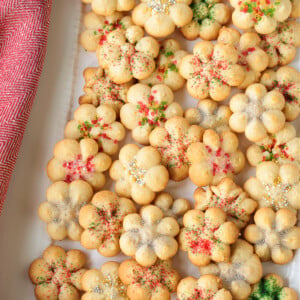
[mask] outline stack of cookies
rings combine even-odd
[[[298,300],[296,291],[286,286],[278,274],[264,274],[262,262],[269,261],[280,265],[290,263],[300,245],[300,229],[297,225],[297,212],[300,208],[300,140],[292,123],[300,114],[300,72],[286,65],[292,62],[300,45],[300,24],[296,19],[300,14],[300,0],[230,0],[230,4],[221,0],[140,0],[82,0],[86,5],[80,42],[85,51],[95,52],[99,65],[95,67],[87,66],[84,72],[85,85],[73,118],[66,125],[63,139],[56,144],[46,170],[51,183],[46,193],[46,200],[38,207],[38,215],[46,225],[49,236],[55,241],[67,239],[79,242],[86,250],[95,249],[104,257],[113,257],[121,253],[129,257],[121,262],[110,261],[95,269],[88,269],[86,254],[79,250],[66,250],[53,244],[29,267],[29,276],[35,287],[36,299],[130,300],[169,300],[174,292],[179,300],[267,299]],[[171,264],[179,250],[186,252],[189,262],[199,268],[200,278],[183,277]],[[194,200],[174,197],[168,183],[182,185],[187,178],[195,185]],[[195,106],[184,110],[177,100],[176,92],[184,87],[195,100]],[[198,39],[191,54],[185,51],[177,40],[169,37],[177,30],[188,40]],[[236,175],[245,171],[246,160],[256,171],[256,176],[246,179],[243,188],[236,183]],[[242,151],[239,144],[243,134],[248,141],[248,151]],[[113,190],[104,189],[108,177],[114,182]],[[126,134],[131,135],[132,143],[124,144]]]

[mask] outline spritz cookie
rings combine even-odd
[[[104,300],[108,299],[125,300],[129,300],[126,293],[126,287],[121,281],[118,274],[119,268],[119,263],[117,262],[110,261],[105,263],[101,266],[100,270],[96,269],[91,269],[85,272],[81,280],[82,289],[85,293],[83,295],[81,299],[84,300]]]
[[[129,214],[124,218],[123,225],[124,232],[120,238],[120,246],[122,251],[125,255],[134,257],[138,263],[142,266],[148,267],[154,265],[157,259],[166,260],[172,257],[177,253],[178,247],[177,241],[175,239],[180,229],[176,219],[172,217],[164,217],[162,210],[160,208],[152,205],[141,207],[140,214]]]
[[[182,27],[189,23],[192,19],[193,15],[192,9],[188,6],[191,4],[192,0],[141,0],[141,3],[135,7],[132,13],[132,17],[135,24],[139,25],[144,27],[147,33],[155,37],[165,37],[171,34],[175,31],[176,27]]]
[[[247,158],[251,166],[256,166],[262,162],[267,161],[272,161],[277,162],[281,164],[286,163],[294,163],[300,167],[300,138],[296,136],[296,130],[294,126],[290,123],[286,123],[283,129],[273,135],[269,134],[266,138],[255,144],[252,144],[247,150]]]
[[[79,104],[91,104],[97,107],[102,104],[110,105],[116,112],[118,115],[121,108],[127,101],[127,93],[129,88],[133,82],[131,81],[127,83],[119,85],[115,83],[108,77],[107,72],[100,67],[96,68],[91,68],[91,67],[84,70],[83,74],[85,81],[85,85],[83,89],[85,94],[79,97]]]
[[[199,186],[206,186],[211,184],[216,185],[225,177],[232,177],[243,170],[245,163],[245,158],[242,152],[238,150],[239,142],[238,137],[229,130],[219,134],[215,131],[211,129],[207,129],[203,135],[203,142],[194,143],[187,148],[187,158],[190,163],[189,176],[193,183]]]
[[[185,111],[185,117],[189,122],[190,124],[195,125],[199,125],[205,129],[212,129],[219,133],[231,130],[230,129],[229,124],[229,119],[232,113],[228,105],[220,105],[216,102],[210,99],[205,99],[203,100],[199,100],[198,104],[196,108],[190,108]]]
[[[237,49],[238,53],[238,63],[243,67],[245,72],[245,76],[244,81],[237,87],[240,89],[245,89],[251,84],[258,82],[262,72],[268,67],[269,63],[269,55],[260,47],[261,39],[257,33],[253,32],[247,32],[242,34],[236,29],[227,27],[223,27],[220,31],[218,38],[218,42],[226,44],[233,45]]]
[[[139,83],[132,86],[129,90],[127,96],[127,103],[123,106],[120,112],[120,119],[126,128],[132,130],[132,138],[137,142],[144,145],[149,145],[149,138],[150,134],[154,128],[161,126],[170,118],[176,116],[183,116],[183,110],[179,103],[174,102],[174,95],[171,89],[166,85],[160,84],[150,87],[144,84]]]
[[[105,185],[105,175],[102,173],[109,169],[112,161],[108,155],[104,153],[99,153],[99,148],[98,144],[94,139],[86,138],[78,142],[76,140],[68,139],[61,140],[54,146],[53,157],[48,163],[47,168],[47,175],[52,182],[61,181],[71,182],[80,179],[84,180],[90,184],[96,192],[99,190]]]
[[[180,278],[179,274],[176,270],[172,268],[172,264],[171,260],[163,261],[158,260],[155,264],[149,267],[144,267],[139,265],[135,260],[132,259],[123,261],[120,265],[119,272],[119,276],[121,280],[127,287],[127,293],[128,297],[132,300],[169,300],[171,296],[170,294],[175,292]]]
[[[214,275],[204,275],[197,279],[190,276],[182,279],[179,283],[177,289],[178,300],[194,300],[192,299],[199,300],[232,300],[232,296],[230,292],[222,287],[222,280],[218,277]]]
[[[181,230],[179,237],[179,241],[180,249],[188,252],[188,256],[190,260],[194,265],[201,266],[209,265],[210,261],[221,262],[228,262],[230,257],[230,245],[237,241],[239,234],[239,229],[234,223],[226,220],[226,214],[222,209],[215,207],[211,208],[208,208],[205,212],[195,209],[189,211],[184,215],[183,222],[184,226]]]
[[[154,202],[154,205],[158,207],[162,210],[164,217],[171,217],[175,218],[180,226],[183,226],[183,217],[186,212],[191,209],[191,206],[190,201],[184,198],[180,198],[174,199],[171,194],[164,192],[162,192],[157,195]]]
[[[100,152],[104,152],[110,155],[115,154],[118,150],[118,143],[125,138],[125,128],[121,123],[116,121],[117,116],[116,113],[112,107],[104,104],[97,107],[97,108],[90,104],[84,104],[79,106],[74,113],[74,119],[68,122],[65,128],[65,138],[69,139],[73,139],[80,140],[84,138],[91,138],[98,142]]]
[[[180,181],[185,179],[188,175],[189,163],[187,155],[187,150],[189,146],[194,143],[202,140],[202,136],[204,131],[202,127],[197,125],[190,125],[188,121],[184,118],[180,117],[173,117],[166,122],[164,127],[158,127],[154,129],[150,135],[150,144],[158,149],[161,154],[162,158],[162,162],[168,169],[171,179],[176,181]]]
[[[270,207],[276,210],[283,208],[288,208],[294,210],[300,210],[300,169],[295,165],[290,163],[280,164],[270,161],[264,162],[257,165],[256,170],[256,177],[250,177],[245,183],[244,187],[251,197],[258,202],[259,207]]]
[[[290,63],[295,59],[297,49],[300,45],[300,24],[295,20],[289,20],[279,24],[276,31],[270,34],[266,35],[261,35],[262,41],[261,46],[266,52],[269,56],[269,68],[272,68],[278,65],[285,65]]]
[[[85,29],[81,34],[79,39],[80,43],[85,50],[90,51],[96,51],[99,44],[101,45],[106,42],[108,34],[115,30],[120,30],[124,32],[131,43],[134,43],[138,35],[134,34],[130,34],[136,29],[130,27],[134,25],[130,16],[123,16],[123,14],[119,12],[115,12],[112,16],[104,16],[98,15],[93,12],[89,12],[83,15],[83,22]],[[143,29],[140,30],[140,35],[143,35]]]
[[[162,159],[158,150],[150,146],[140,148],[136,145],[132,144],[127,144],[119,151],[119,160],[115,160],[112,165],[109,172],[111,178],[116,181],[115,188],[116,193],[120,196],[127,197],[131,197],[136,203],[144,205],[150,203],[154,200],[156,193],[162,191],[167,185],[169,178],[168,170],[162,165]]]
[[[180,73],[187,81],[187,90],[191,96],[197,99],[205,99],[209,97],[216,101],[221,101],[226,99],[230,95],[231,87],[240,85],[244,81],[245,73],[243,67],[238,64],[238,53],[234,46],[221,43],[214,44],[208,41],[201,41],[194,46],[193,53],[184,57],[181,62],[179,69]]]
[[[195,204],[195,208],[204,211],[211,207],[218,207],[222,209],[227,215],[227,220],[232,222],[236,224],[238,228],[242,228],[246,226],[250,219],[251,214],[254,212],[257,206],[257,202],[249,197],[245,191],[242,188],[235,184],[233,180],[229,178],[223,178],[218,185],[212,186],[214,185],[208,186],[206,190],[200,187],[195,190],[194,194]]]
[[[239,93],[233,96],[230,100],[230,108],[233,113],[229,120],[229,124],[232,130],[239,133],[243,133],[244,132],[247,139],[253,142],[257,142],[267,137],[268,133],[274,134],[283,129],[285,122],[285,116],[282,110],[284,109],[285,101],[283,96],[277,89],[268,92],[265,86],[257,83],[249,86],[244,93]]]
[[[162,42],[160,49],[159,55],[157,58],[155,71],[146,79],[139,81],[142,83],[152,86],[156,84],[165,84],[170,87],[174,91],[176,91],[183,87],[185,83],[185,79],[180,75],[179,70],[179,66],[181,62],[182,58],[189,54],[183,50],[182,50],[179,42],[174,39],[169,39]]]
[[[248,299],[251,300],[272,299],[285,300],[298,300],[298,296],[296,291],[294,289],[287,287],[284,286],[284,284],[283,280],[279,275],[274,273],[272,273],[265,275],[259,282],[252,286],[252,292]]]
[[[120,31],[113,31],[107,35],[107,40],[104,44],[99,46],[96,52],[98,59],[99,65],[103,68],[107,70],[108,74],[112,81],[118,84],[123,84],[129,82],[134,78],[140,80],[144,79],[150,76],[155,69],[155,63],[154,59],[159,55],[159,43],[152,37],[140,35],[140,27],[134,25],[134,34],[138,35],[135,43],[130,43],[124,32]]]
[[[230,0],[230,4],[233,6],[234,10],[232,14],[232,21],[234,25],[240,29],[244,30],[248,30],[254,28],[258,33],[263,34],[269,34],[275,31],[279,23],[284,22],[290,15],[292,11],[292,6],[291,1],[287,0],[266,0],[268,1],[260,0],[249,1],[245,0]]]
[[[231,9],[220,0],[194,0],[190,6],[193,11],[193,20],[188,24],[182,27],[181,31],[185,38],[189,40],[194,40],[199,37],[203,40],[212,40],[217,39],[220,30],[222,25],[226,24],[230,20],[231,14]]]
[[[135,0],[86,0],[82,0],[82,2],[88,4],[90,3],[93,11],[97,14],[106,16],[110,16],[116,12],[126,12],[132,10],[135,5]]]
[[[62,240],[66,238],[79,241],[83,230],[78,221],[79,213],[81,207],[87,204],[91,200],[93,193],[92,187],[86,182],[82,180],[76,180],[70,183],[67,183],[63,181],[59,181],[52,184],[47,190],[46,195],[47,201],[43,202],[39,205],[38,212],[40,219],[47,224],[47,231],[50,237],[55,240]]]
[[[58,246],[50,246],[43,252],[43,256],[33,261],[29,268],[29,276],[32,282],[35,286],[35,298],[41,300],[55,300],[59,299],[78,300],[80,299],[81,283],[81,277],[85,271],[84,266],[86,263],[86,255],[79,250],[70,250],[66,252],[64,249]]]
[[[256,211],[254,218],[255,224],[248,225],[245,229],[244,236],[247,241],[254,244],[255,252],[260,258],[263,261],[271,260],[277,264],[285,264],[291,261],[294,256],[294,250],[300,249],[300,227],[296,227],[297,219],[296,213],[286,208],[279,209],[276,213],[271,208],[263,207]]]
[[[132,201],[126,198],[120,198],[114,193],[110,191],[102,191],[95,194],[90,204],[82,207],[79,214],[79,223],[84,229],[84,230],[81,236],[81,245],[87,249],[97,249],[101,255],[109,257],[117,255],[120,252],[119,241],[120,236],[123,230],[122,223],[125,216],[136,211],[134,204]]]
[[[300,74],[297,70],[289,66],[285,66],[280,68],[276,71],[272,70],[268,70],[264,72],[261,78],[260,82],[266,86],[268,90],[275,89],[281,92],[285,99],[285,103],[284,112],[287,120],[292,121],[296,119],[300,114]]]
[[[224,288],[228,289],[231,293],[234,299],[241,300],[248,299],[248,297],[251,293],[251,285],[258,283],[262,277],[263,273],[263,270],[261,262],[258,256],[254,253],[253,248],[250,244],[240,238],[236,243],[231,246],[231,253],[230,262],[226,263],[212,263],[207,266],[200,267],[199,269],[202,276],[206,274],[212,274],[218,276],[222,279]]]

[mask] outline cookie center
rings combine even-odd
[[[267,245],[271,248],[272,248],[277,245],[280,245],[280,238],[279,233],[277,233],[277,232],[273,230],[271,231],[266,232],[265,241]]]
[[[132,158],[134,159],[129,163],[127,170],[127,174],[128,174],[131,181],[136,183],[140,185],[144,185],[145,183],[145,175],[147,171],[148,170],[139,167],[136,158]]]
[[[245,109],[245,112],[249,115],[249,119],[253,119],[260,118],[263,113],[265,110],[265,108],[263,107],[261,99],[254,99],[249,97],[249,101]]]
[[[227,153],[221,148],[215,151],[210,147],[206,145],[206,149],[209,154],[209,163],[211,167],[213,175],[213,176],[220,175],[225,175],[229,173],[232,173],[233,169],[233,167],[230,160],[230,155]]]

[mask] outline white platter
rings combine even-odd
[[[30,119],[28,124],[15,170],[11,180],[3,213],[0,218],[0,267],[0,300],[34,300],[33,286],[30,282],[27,275],[28,267],[32,260],[41,255],[43,250],[52,243],[45,230],[45,224],[40,221],[37,215],[37,208],[40,202],[44,201],[46,189],[50,183],[45,172],[47,161],[52,157],[52,149],[56,142],[63,138],[63,130],[66,122],[77,105],[77,99],[81,95],[84,83],[82,72],[87,66],[97,66],[97,61],[95,55],[83,51],[77,44],[77,37],[79,28],[81,12],[81,4],[79,0],[54,0],[52,10],[47,53],[45,63]],[[286,282],[300,293],[299,279],[300,275],[300,250],[293,261],[287,265],[281,266],[270,263],[264,263],[264,273],[277,272],[285,278]],[[81,247],[79,242],[64,241],[56,243],[69,249],[74,248],[82,249],[89,257],[88,266],[98,268],[106,261],[111,260],[122,261],[124,255],[109,259],[100,256],[96,251],[87,251]],[[167,189],[175,197],[184,197],[193,202],[193,193],[196,187],[188,180],[178,183],[170,182]],[[178,269],[182,276],[192,275],[199,276],[197,268],[190,263],[182,251],[174,259],[174,266]],[[175,99],[186,108],[195,106],[197,101],[189,96],[184,88],[175,94]],[[237,182],[242,185],[247,178],[254,173],[254,169],[248,168],[235,178]],[[183,48],[191,51],[193,43],[185,41],[179,34],[174,37],[179,38]],[[299,48],[297,58],[292,65],[300,71],[300,53]],[[242,149],[246,149],[248,143],[241,137]],[[105,188],[112,188],[112,184],[109,180]],[[300,126],[300,120],[296,124],[299,136]],[[130,136],[128,132],[126,142],[131,142]],[[73,80],[74,70],[76,75]]]

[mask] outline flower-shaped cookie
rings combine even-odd
[[[269,61],[269,55],[260,47],[261,39],[257,33],[251,32],[247,32],[241,35],[239,31],[233,28],[223,27],[220,31],[218,41],[225,44],[233,45],[237,49],[238,53],[238,61],[239,65],[242,65],[245,71],[245,76],[244,81],[237,87],[240,89],[245,89],[251,84],[258,82],[262,71],[263,71],[268,67]]]
[[[86,0],[82,0],[82,2],[87,4],[90,3],[93,11],[98,14],[101,15],[108,16],[112,15],[116,12],[129,11],[135,6],[135,0]]]
[[[75,180],[74,182],[68,183],[61,181],[55,182],[48,188],[46,193],[47,201],[41,203],[38,209],[38,213],[41,220],[47,223],[47,231],[50,237],[55,240],[62,240],[68,237],[72,240],[80,240],[81,234],[83,230],[78,222],[80,208],[85,205],[91,200],[93,193],[92,187],[84,181],[80,180]]]
[[[188,159],[186,153],[188,147],[193,143],[200,141],[202,138],[203,132],[203,128],[197,125],[190,125],[186,119],[181,117],[173,117],[166,122],[164,127],[158,127],[154,129],[150,135],[150,144],[158,149],[162,156],[162,161],[164,165],[168,168],[169,173],[172,180],[179,181],[184,180],[188,175],[189,164]]]
[[[269,34],[275,31],[279,23],[285,21],[290,15],[292,11],[292,5],[290,0],[255,0],[251,1],[247,0],[230,0],[230,4],[233,6],[234,10],[232,14],[232,21],[234,25],[240,29],[244,30],[248,30],[254,28],[258,33],[263,34]]]
[[[132,13],[132,17],[135,24],[139,25],[144,27],[147,33],[155,37],[165,37],[173,33],[176,27],[182,27],[191,22],[193,15],[193,11],[189,6],[193,0],[141,0],[141,3],[135,7]]]
[[[278,65],[285,65],[291,63],[294,59],[296,55],[296,48],[300,46],[300,24],[294,20],[289,20],[279,24],[277,30],[270,34],[266,35],[261,35],[262,41],[261,46],[266,52],[269,56],[269,68],[272,68]]]
[[[245,162],[245,158],[242,152],[238,149],[239,141],[237,136],[230,131],[226,131],[219,134],[215,131],[211,129],[207,129],[203,135],[203,142],[194,143],[187,148],[187,156],[190,163],[189,174],[190,179],[198,186],[204,186],[212,184],[214,185],[219,183],[224,177],[233,177],[233,175],[238,173],[244,168]]]
[[[84,229],[84,230],[81,236],[81,245],[87,249],[97,249],[101,255],[109,257],[117,255],[120,252],[119,241],[120,236],[123,230],[122,223],[125,216],[136,211],[134,204],[132,201],[126,198],[120,198],[114,193],[110,191],[102,191],[95,194],[90,204],[88,204],[82,207],[79,213],[79,223]]]
[[[83,20],[85,30],[81,33],[80,38],[80,42],[84,49],[88,51],[96,51],[99,44],[102,45],[106,40],[109,33],[115,30],[121,30],[125,32],[126,36],[131,43],[135,43],[136,39],[142,37],[144,32],[139,26],[138,32],[133,24],[132,19],[128,16],[123,17],[122,13],[117,12],[110,16],[105,17],[100,15],[98,15],[93,12],[89,12],[84,15]]]
[[[266,138],[255,144],[252,144],[247,150],[247,157],[249,162],[252,166],[256,166],[260,163],[264,161],[273,161],[277,162],[281,164],[286,163],[294,163],[300,167],[300,138],[296,136],[296,130],[294,126],[290,123],[286,123],[283,129],[276,133],[277,134],[270,135]]]
[[[230,130],[229,125],[229,119],[232,113],[227,105],[218,105],[218,103],[210,99],[205,99],[199,101],[196,108],[190,108],[185,111],[185,117],[189,122],[190,124],[202,126],[204,129],[213,129],[219,133]]]
[[[162,191],[167,185],[169,178],[168,170],[161,164],[161,155],[156,149],[150,146],[140,148],[136,145],[132,144],[127,144],[119,151],[119,160],[114,161],[109,172],[111,178],[116,181],[115,190],[118,195],[126,197],[130,197],[139,204],[148,204],[154,200],[156,192]]]
[[[79,250],[70,250],[66,252],[64,249],[58,246],[51,246],[44,250],[43,257],[35,260],[31,263],[29,270],[29,276],[33,284],[35,284],[35,293],[36,299],[43,300],[55,300],[59,299],[78,300],[80,299],[80,295],[81,285],[80,281],[83,274],[86,270],[83,268],[86,262],[86,256]]]
[[[292,289],[288,287],[285,287],[284,284],[283,279],[277,274],[271,273],[266,275],[262,278],[260,282],[256,283],[252,288],[252,292],[248,299],[251,300],[271,299],[286,300],[298,300],[298,296],[295,290]]]
[[[219,0],[194,0],[190,6],[193,11],[193,21],[181,28],[181,31],[185,38],[189,40],[195,40],[199,35],[202,40],[213,40],[217,38],[222,25],[226,24],[229,20],[231,16],[231,12],[230,8]]]
[[[74,113],[74,119],[68,122],[65,128],[65,138],[69,139],[73,139],[80,140],[87,137],[93,139],[98,142],[99,146],[99,151],[104,152],[110,155],[115,154],[118,150],[118,142],[124,139],[125,135],[125,128],[120,122],[116,122],[116,118],[117,116],[115,110],[110,106],[105,104],[101,105],[96,108],[91,104],[83,104],[78,107]]]
[[[183,222],[184,226],[181,230],[179,237],[180,248],[184,251],[188,251],[188,257],[192,263],[198,266],[204,266],[209,264],[211,260],[218,262],[228,262],[230,255],[230,244],[235,243],[239,235],[239,228],[232,222],[226,221],[226,214],[222,209],[215,207],[211,208],[208,208],[205,213],[197,209],[190,210],[184,215]]]
[[[232,222],[236,224],[239,228],[245,227],[249,221],[251,215],[257,207],[257,202],[250,198],[248,196],[243,190],[242,188],[235,184],[233,180],[229,178],[224,178],[218,185],[214,186],[210,186],[205,190],[202,188],[197,188],[194,193],[195,204],[195,208],[204,211],[211,207],[218,207],[222,209],[227,215],[227,220]]]
[[[267,137],[268,133],[274,134],[283,129],[285,122],[285,116],[282,111],[285,104],[284,96],[277,90],[273,90],[268,93],[265,86],[261,84],[252,84],[246,89],[245,93],[240,93],[233,96],[230,100],[230,108],[233,113],[228,123],[233,131],[240,133],[244,132],[247,139],[253,142],[257,142]]]
[[[183,87],[185,80],[179,73],[179,66],[183,57],[185,57],[188,53],[181,49],[180,43],[174,39],[169,39],[162,42],[160,49],[160,53],[157,59],[156,67],[155,71],[151,75],[151,76],[146,79],[139,81],[142,83],[152,86],[156,84],[161,84],[159,83],[165,84],[170,87],[174,91],[176,91]]]
[[[121,281],[118,274],[119,268],[119,263],[110,261],[105,263],[101,266],[100,270],[95,269],[91,269],[85,272],[81,280],[82,289],[85,293],[83,295],[81,299],[84,300],[103,300],[110,299],[125,300],[129,300],[126,293],[126,287]]]
[[[231,253],[230,262],[226,263],[218,263],[216,264],[212,263],[207,266],[201,267],[199,269],[201,275],[210,274],[218,276],[222,279],[224,287],[230,291],[234,299],[240,300],[247,299],[251,292],[251,285],[259,282],[262,277],[263,273],[262,265],[258,256],[254,254],[253,248],[250,244],[243,240],[238,239],[236,243],[231,246]]]
[[[280,164],[270,161],[266,162],[263,162],[256,167],[256,177],[250,177],[245,183],[244,187],[251,197],[259,203],[259,207],[270,207],[276,210],[283,208],[289,208],[293,210],[300,210],[300,170],[296,165],[288,163]]]
[[[149,136],[153,129],[158,126],[162,126],[166,121],[168,119],[175,116],[183,116],[183,110],[177,102],[174,102],[174,96],[172,90],[167,85],[161,84],[155,85],[151,88],[147,85],[139,83],[130,88],[127,95],[127,103],[121,108],[120,115],[121,121],[127,129],[132,130],[132,136],[134,140],[141,144],[145,145],[149,144]]]
[[[120,238],[120,248],[125,255],[134,257],[140,265],[148,267],[154,265],[157,259],[166,260],[172,257],[177,253],[178,245],[174,237],[179,233],[180,228],[174,217],[164,217],[162,210],[160,208],[153,205],[141,207],[140,214],[130,214],[125,217],[123,223],[124,232]]]
[[[118,85],[111,80],[106,73],[101,67],[96,68],[86,68],[83,73],[84,78],[85,82],[84,90],[85,94],[79,97],[79,104],[92,104],[97,107],[102,104],[110,105],[116,112],[118,115],[120,110],[120,109],[127,100],[127,93],[129,88],[132,84],[132,82],[127,83]]]
[[[187,88],[190,95],[197,99],[204,99],[209,96],[216,101],[221,101],[226,99],[230,94],[232,86],[239,86],[244,81],[245,73],[243,67],[237,64],[238,62],[238,54],[234,46],[218,43],[215,46],[212,42],[206,41],[201,41],[194,46],[193,53],[184,57],[181,62],[179,70],[182,76],[187,79]]]
[[[275,89],[281,92],[285,99],[285,105],[284,112],[287,120],[292,121],[296,119],[300,114],[300,74],[297,70],[289,66],[285,66],[280,68],[276,71],[272,70],[268,70],[264,72],[261,78],[260,82],[265,85],[269,89]]]
[[[183,226],[183,216],[187,211],[191,209],[191,205],[189,201],[188,200],[183,198],[179,198],[175,200],[173,198],[169,193],[163,192],[158,194],[154,202],[155,205],[159,207],[162,211],[164,216],[167,217],[171,217],[175,218],[180,226]]]
[[[130,43],[124,32],[120,31],[112,31],[107,36],[107,41],[102,45],[98,45],[97,54],[99,64],[102,68],[107,69],[108,75],[115,83],[122,84],[130,81],[134,78],[140,80],[149,77],[155,69],[155,63],[154,59],[159,55],[159,43],[152,37],[139,37],[134,44]],[[135,25],[136,31],[139,27]]]
[[[99,190],[105,185],[105,177],[103,173],[104,171],[108,170],[111,164],[111,159],[107,154],[98,152],[98,145],[96,141],[90,138],[86,138],[78,142],[76,140],[68,139],[61,140],[55,145],[53,153],[54,157],[48,162],[47,169],[47,175],[52,182],[61,181],[71,182],[78,179],[83,179],[91,185],[95,191]]]
[[[244,232],[244,236],[246,240],[254,245],[255,251],[262,261],[272,260],[275,264],[285,264],[291,261],[294,256],[293,250],[296,250],[300,248],[300,227],[296,227],[297,219],[296,213],[286,208],[279,209],[276,213],[271,208],[263,207],[256,211],[254,218],[255,224],[251,224],[246,227]]]
[[[131,259],[132,260],[126,260],[121,263],[119,269],[119,276],[121,280],[127,287],[127,293],[128,297],[132,300],[169,300],[171,293],[175,292],[180,278],[180,276],[176,270],[172,268],[172,264],[171,260],[163,261],[158,260],[155,264],[149,267],[144,267],[139,265],[135,260]]]
[[[177,290],[178,300],[232,300],[232,296],[230,292],[222,287],[222,280],[218,277],[214,275],[202,275],[198,280],[193,277],[187,277],[181,280],[178,285]]]

